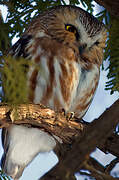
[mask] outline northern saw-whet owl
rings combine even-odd
[[[13,46],[10,51],[9,54],[15,58],[23,57],[31,61],[40,67],[40,71],[36,66],[29,68],[27,76],[30,92],[28,95],[29,101],[36,104],[40,103],[52,109],[57,110],[63,109],[67,112],[74,112],[77,117],[81,118],[86,112],[91,102],[98,84],[100,71],[100,65],[102,64],[103,56],[103,50],[105,46],[106,34],[106,30],[103,24],[87,12],[78,7],[72,6],[58,6],[49,9],[41,14],[36,18],[32,22],[28,27],[20,39]],[[4,151],[1,163],[4,172],[15,180],[19,179],[22,174],[24,169],[34,158],[38,153],[51,151],[56,146],[56,142],[54,138],[46,132],[40,130],[36,128],[30,128],[20,125],[11,125],[10,127],[2,131],[2,140]]]

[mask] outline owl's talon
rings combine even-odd
[[[73,111],[72,113],[71,111],[70,116],[71,119],[74,118],[75,113]]]
[[[66,116],[67,120],[70,120],[74,118],[75,113],[74,112],[70,112],[69,114],[68,112]]]

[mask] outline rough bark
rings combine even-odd
[[[29,126],[30,125],[38,128],[43,129],[49,133],[57,136],[62,139],[63,142],[66,143],[71,143],[73,138],[80,135],[85,125],[78,120],[80,119],[71,118],[69,114],[65,116],[64,112],[55,112],[52,110],[39,104],[23,104],[18,106],[14,106],[2,105],[1,103],[0,108],[0,124],[1,128],[6,127],[13,123],[16,124],[24,124]]]

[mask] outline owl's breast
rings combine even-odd
[[[70,110],[71,111],[75,112],[76,116],[80,118],[81,117],[85,114],[88,109],[90,104],[91,104],[93,98],[98,85],[99,80],[99,76],[100,72],[99,67],[96,66],[98,65],[93,64],[90,70],[89,70],[82,68],[81,67],[81,71],[79,79],[79,83],[78,83],[76,95],[71,107]]]
[[[51,108],[55,110],[65,109],[68,112],[76,96],[77,88],[81,71],[79,66],[78,68],[78,66],[77,62],[68,62],[64,60],[60,60],[56,55],[55,57],[51,59],[49,57],[49,59],[45,57],[41,57],[39,64],[39,68],[33,67],[30,68],[28,75],[29,83],[28,83],[30,91],[29,96],[30,101],[31,101],[37,104],[40,103]]]
[[[99,75],[99,70],[97,66],[92,64],[90,70],[85,69],[82,65],[80,61],[77,56],[71,48],[60,47],[60,45],[54,43],[55,48],[53,48],[51,43],[49,41],[46,45],[48,45],[48,43],[51,48],[46,51],[46,49],[44,44],[42,45],[38,45],[36,49],[33,49],[33,53],[35,51],[35,56],[32,55],[33,62],[35,62],[35,66],[30,67],[28,74],[28,85],[30,90],[29,97],[30,101],[37,104],[40,103],[52,109],[56,110],[65,109],[66,112],[72,111],[76,112],[79,117],[81,117],[86,111],[91,101],[97,86]],[[40,42],[41,44],[41,39]],[[53,50],[55,49],[56,51]]]

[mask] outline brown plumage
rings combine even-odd
[[[29,68],[28,75],[28,84],[30,92],[28,94],[29,100],[34,103],[41,103],[55,110],[59,110],[63,108],[67,112],[73,111],[80,119],[86,112],[91,102],[98,84],[99,78],[100,68],[103,58],[103,48],[105,47],[106,33],[104,25],[88,13],[78,7],[70,6],[59,6],[50,9],[42,13],[35,19],[31,23],[21,38],[11,49],[10,54],[15,57],[19,57],[23,56],[37,65]],[[24,132],[24,126],[12,126],[7,132],[7,137],[3,142],[8,148],[7,152],[4,155],[2,162],[2,166],[6,173],[17,179],[20,177],[25,166],[40,152],[45,151],[49,151],[54,148],[55,144],[53,137],[44,132],[39,131],[34,128],[32,133],[27,127]],[[22,137],[14,139],[16,136],[20,134],[23,129],[23,134],[27,140],[27,148],[24,144],[26,143]],[[21,155],[22,163],[19,159],[19,151],[18,145],[22,148],[23,158]],[[33,131],[37,136],[31,141]],[[12,146],[8,140],[9,138],[14,140]],[[33,147],[30,154],[29,146]],[[44,133],[42,137],[40,138],[40,133]],[[36,142],[37,147],[33,146]],[[39,142],[37,137],[39,137]]]

